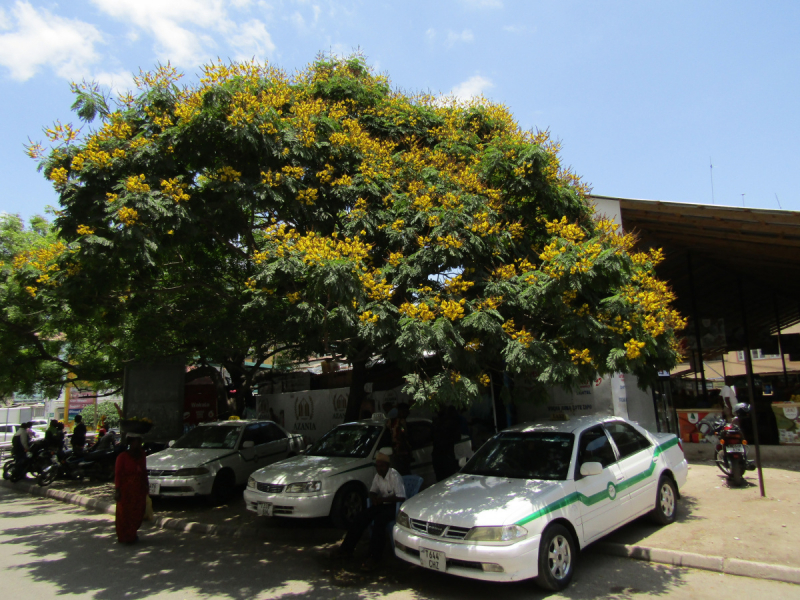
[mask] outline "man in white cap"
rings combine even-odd
[[[381,448],[375,456],[376,473],[369,492],[371,506],[360,514],[351,525],[340,547],[333,551],[333,557],[346,558],[352,556],[355,547],[369,524],[373,525],[370,543],[369,557],[364,564],[365,569],[372,569],[379,563],[383,555],[386,542],[387,525],[396,519],[396,503],[405,501],[405,489],[402,477],[396,470],[390,467],[391,448]]]

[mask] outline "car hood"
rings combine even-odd
[[[529,517],[538,510],[562,497],[565,491],[563,485],[568,482],[513,479],[487,476],[458,474],[433,486],[411,498],[402,505],[402,510],[412,518],[432,522],[463,527],[509,525]]]
[[[204,449],[182,448],[169,448],[153,454],[147,457],[146,462],[148,469],[162,470],[174,470],[185,468],[197,467],[236,453],[236,451],[228,449]]]
[[[349,471],[357,472],[362,470],[374,474],[374,465],[369,459],[361,458],[326,457],[299,455],[273,464],[258,470],[251,475],[256,481],[270,483],[282,484],[305,481],[323,480],[329,477]]]

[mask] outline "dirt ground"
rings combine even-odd
[[[763,469],[766,497],[760,498],[757,471],[747,471],[746,476],[747,486],[739,488],[730,487],[723,474],[710,462],[691,465],[687,482],[681,490],[677,522],[667,527],[659,528],[645,519],[640,519],[607,536],[603,541],[617,542],[760,562],[800,567],[800,554],[798,550],[800,539],[800,468],[774,464]]]

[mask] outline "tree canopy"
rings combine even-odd
[[[353,403],[360,394],[358,374],[368,360],[383,359],[404,367],[408,391],[421,402],[464,402],[476,396],[492,370],[531,374],[542,384],[574,385],[602,373],[633,372],[645,384],[677,362],[676,332],[684,322],[671,307],[672,293],[654,274],[660,252],[635,252],[635,236],[619,233],[613,223],[595,215],[582,180],[559,162],[559,145],[545,132],[522,131],[507,108],[481,98],[469,102],[393,90],[387,76],[374,73],[360,56],[345,58],[321,57],[293,76],[271,65],[253,63],[209,64],[196,84],[179,86],[181,75],[168,66],[137,77],[138,92],[117,98],[113,111],[93,86],[76,86],[76,107],[87,122],[99,116],[99,127],[56,124],[46,130],[51,149],[34,144],[29,149],[59,193],[58,250],[44,262],[15,258],[15,283],[32,299],[51,295],[70,309],[70,319],[124,330],[126,360],[179,351],[231,367],[250,356],[258,363],[278,352],[334,354],[354,363]]]

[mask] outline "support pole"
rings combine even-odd
[[[745,361],[748,391],[750,396],[751,410],[756,456],[756,463],[761,497],[765,497],[765,492],[760,452],[757,410],[755,403],[755,399],[753,375],[752,360],[746,306],[741,278],[738,278],[738,289],[740,300],[740,307],[745,339]]]
[[[700,322],[698,317],[692,260],[692,255],[690,251],[687,254],[687,265],[689,278],[692,312],[698,356],[703,397],[707,405],[708,397],[708,393],[706,387],[702,346],[700,331]]]
[[[777,331],[779,352],[781,359],[784,378],[784,385],[787,390],[789,385],[785,358],[783,348],[784,347],[783,343],[781,325],[780,314],[777,296],[774,292],[773,295],[773,306],[775,315]]]

